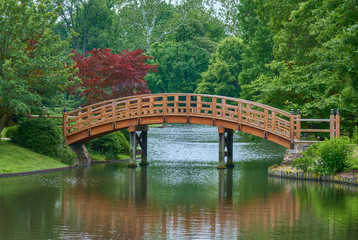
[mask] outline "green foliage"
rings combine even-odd
[[[115,132],[115,135],[120,145],[120,152],[121,154],[125,154],[128,155],[130,150],[130,148],[128,140],[127,140],[125,135],[120,131],[116,131],[118,132]]]
[[[48,119],[42,118],[38,118],[36,119],[29,119],[19,124],[17,131],[15,135],[15,141],[20,145],[41,154],[52,157],[60,159],[64,163],[69,164],[73,164],[75,160],[75,155],[70,150],[64,143],[60,129],[53,121]]]
[[[358,67],[357,63],[358,35],[358,7],[356,1],[347,1],[325,0],[319,1],[311,0],[293,1],[289,0],[281,1],[279,5],[275,0],[259,1],[258,10],[259,17],[268,21],[269,30],[274,34],[274,52],[275,60],[271,62],[270,68],[276,75],[263,75],[247,89],[253,93],[255,100],[283,109],[299,108],[307,115],[321,118],[327,116],[330,108],[340,109],[344,131],[351,132],[354,125],[358,125],[357,119],[358,99]]]
[[[353,130],[352,136],[351,139],[352,144],[358,144],[358,126],[355,126]]]
[[[304,157],[294,161],[293,166],[295,166],[299,169],[306,171],[310,168],[315,172],[323,175],[330,174],[335,174],[344,170],[351,166],[351,161],[353,157],[353,153],[354,147],[351,143],[349,138],[345,137],[342,137],[338,139],[336,138],[316,143],[310,146],[307,151],[303,153]]]
[[[115,134],[113,132],[112,134],[108,134],[94,139],[90,141],[86,144],[90,153],[93,152],[102,155],[106,157],[106,159],[117,159],[117,155],[120,154],[121,147],[119,142]]]
[[[86,145],[90,154],[96,156],[97,160],[98,159],[102,158],[99,156],[104,156],[105,159],[109,160],[118,159],[118,155],[123,154],[129,154],[129,144],[125,136],[122,132],[118,131],[118,132],[113,133],[102,136],[94,139],[88,142]]]
[[[71,61],[67,53],[68,43],[52,33],[51,29],[57,21],[57,17],[56,12],[60,9],[55,9],[54,12],[48,10],[46,5],[52,2],[48,0],[40,1],[22,0],[24,1],[10,0],[0,0],[0,11],[2,15],[0,22],[0,128],[1,133],[6,121],[14,115],[26,114],[30,107],[41,105],[45,102],[53,104],[60,102],[61,93],[69,83],[68,79],[74,69],[70,67],[63,67],[70,65]]]
[[[212,94],[226,96],[236,97],[240,96],[241,89],[238,82],[238,77],[242,69],[242,55],[244,47],[243,41],[239,38],[235,37],[228,37],[221,41],[218,46],[216,52],[212,54],[208,71],[202,73],[202,77],[195,92],[205,94]]]
[[[238,80],[239,84],[242,88],[241,98],[249,100],[253,99],[253,93],[249,90],[251,89],[244,87],[249,85],[254,81],[262,74],[270,74],[272,71],[264,66],[273,60],[273,35],[267,27],[267,20],[258,17],[257,10],[260,4],[256,1],[248,0],[241,0],[238,6],[238,22],[242,31],[242,35],[241,35],[245,45],[242,58],[242,71],[239,75]]]
[[[327,140],[321,143],[318,149],[319,156],[317,165],[323,167],[316,169],[320,172],[321,170],[324,174],[326,172],[329,174],[334,174],[341,171],[345,170],[349,165],[350,158],[352,157],[354,147],[351,144],[349,139],[343,137],[339,139],[335,138],[330,140]]]
[[[17,125],[13,125],[13,126],[6,128],[5,136],[6,138],[10,138],[12,141],[16,142],[16,140],[18,137],[18,127]]]
[[[305,172],[307,172],[309,167],[310,167],[314,164],[314,160],[310,157],[302,157],[297,159],[292,163],[292,167],[294,167],[298,169],[303,170]]]
[[[20,145],[30,149],[41,154],[53,157],[57,156],[58,152],[58,148],[62,143],[62,138],[60,130],[52,121],[42,118],[36,119],[30,119],[23,122],[18,126],[17,141]]]
[[[209,63],[209,54],[205,49],[197,47],[192,42],[178,43],[173,43],[169,42],[162,44],[154,44],[148,54],[154,58],[153,64],[158,64],[158,73],[150,73],[146,78],[150,90],[154,93],[182,92],[187,93],[193,93],[196,87],[196,82],[200,77],[200,73],[207,70]]]

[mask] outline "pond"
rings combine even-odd
[[[148,156],[149,166],[130,170],[122,163],[102,164],[45,174],[6,178],[0,178],[0,239],[242,239],[355,239],[358,234],[358,200],[356,187],[345,185],[310,181],[282,179],[267,176],[267,168],[271,165],[281,162],[285,149],[278,145],[264,140],[249,142],[246,136],[234,135],[234,169],[217,170],[218,160],[218,137],[217,128],[197,125],[178,124],[167,128],[150,128],[148,135]]]

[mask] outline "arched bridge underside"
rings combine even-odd
[[[237,130],[263,138],[281,145],[287,148],[293,148],[295,140],[294,136],[295,130],[295,115],[289,113],[282,110],[258,103],[235,98],[210,95],[169,93],[167,94],[156,94],[132,96],[110,100],[98,103],[81,108],[68,113],[65,112],[63,118],[63,134],[67,144],[82,143],[106,134],[135,126],[166,123],[185,123],[200,124],[220,127],[226,129]]]

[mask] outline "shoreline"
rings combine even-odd
[[[0,178],[12,177],[23,176],[33,175],[38,174],[42,174],[66,170],[79,167],[92,165],[97,164],[113,163],[118,162],[122,162],[129,161],[129,159],[119,159],[121,160],[116,160],[98,161],[91,162],[88,164],[83,164],[73,165],[65,167],[49,169],[39,170],[22,172],[12,173],[2,173],[0,174]]]
[[[347,184],[354,185],[358,186],[358,171],[356,175],[355,177],[355,173],[353,170],[353,177],[351,176],[347,176],[351,174],[339,173],[338,174],[333,176],[331,175],[320,175],[315,173],[311,173],[299,171],[290,167],[281,168],[275,164],[275,165],[272,166],[268,168],[268,175],[271,176],[281,178],[287,178],[301,180],[309,180],[327,182],[333,182],[343,184]]]

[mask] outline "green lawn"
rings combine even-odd
[[[52,158],[39,154],[18,146],[7,141],[1,141],[0,150],[0,173],[11,173],[31,171],[50,169],[64,167],[68,166]]]

